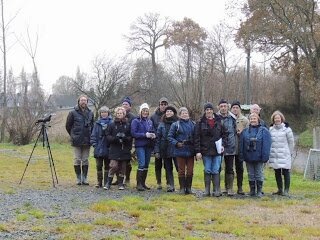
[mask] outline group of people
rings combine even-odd
[[[150,189],[146,184],[151,156],[155,155],[155,173],[157,184],[157,189],[162,189],[161,172],[164,166],[166,177],[167,192],[175,192],[174,175],[174,168],[178,171],[179,193],[191,195],[194,165],[195,161],[202,160],[204,167],[204,195],[218,197],[222,195],[220,184],[220,174],[222,170],[222,165],[224,161],[225,193],[229,196],[234,195],[233,184],[236,175],[237,185],[237,194],[244,195],[243,186],[244,161],[247,169],[250,191],[250,195],[259,197],[263,195],[264,168],[267,161],[274,170],[278,189],[274,194],[289,195],[291,160],[294,145],[293,132],[286,122],[283,114],[279,111],[275,111],[271,117],[271,124],[269,128],[260,117],[260,107],[256,104],[252,105],[247,119],[241,112],[241,106],[239,101],[234,101],[230,104],[224,99],[219,100],[218,111],[214,113],[214,105],[208,101],[203,107],[204,112],[201,118],[195,122],[190,119],[189,110],[185,107],[176,108],[170,105],[168,99],[164,97],[159,100],[159,105],[154,113],[150,115],[150,109],[148,103],[143,103],[139,108],[139,113],[136,117],[131,112],[132,100],[128,97],[124,98],[121,106],[115,108],[113,119],[108,107],[104,106],[99,109],[99,119],[94,123],[93,113],[88,107],[88,97],[82,94],[78,99],[78,105],[67,115],[66,128],[71,138],[71,142],[74,150],[74,167],[78,185],[88,185],[87,175],[88,171],[90,146],[94,147],[94,156],[96,160],[97,180],[96,187],[110,189],[114,176],[117,176],[117,181],[119,191],[125,189],[126,183],[130,181],[132,149],[134,147],[138,163],[136,178],[136,190],[143,191]],[[282,174],[284,178],[284,188],[283,185]]]

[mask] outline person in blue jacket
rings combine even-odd
[[[109,148],[107,139],[106,134],[106,130],[108,126],[112,121],[112,117],[108,115],[110,112],[108,106],[102,106],[98,111],[99,115],[99,119],[95,123],[91,134],[90,143],[92,147],[93,145],[94,151],[94,158],[96,159],[97,181],[96,187],[99,188],[104,187],[107,181],[110,161],[108,158],[108,148]]]
[[[178,164],[178,176],[181,194],[192,194],[192,189],[191,191],[193,176],[195,151],[194,150],[194,136],[195,124],[190,118],[188,109],[185,107],[181,107],[178,111],[179,120],[172,124],[169,131],[168,135],[168,139],[170,143],[174,146],[174,156],[176,157]]]
[[[262,191],[264,176],[263,169],[264,171],[264,165],[269,159],[271,144],[271,136],[268,129],[260,125],[259,120],[259,115],[256,113],[251,113],[249,117],[250,124],[247,128],[243,130],[240,136],[240,143],[239,156],[240,160],[245,161],[247,167],[250,190],[250,196],[262,197],[263,193]]]
[[[169,130],[172,124],[178,120],[177,115],[177,110],[172,106],[167,106],[164,111],[164,115],[161,118],[160,123],[157,129],[157,135],[155,149],[155,153],[156,159],[164,159],[164,164],[166,176],[167,184],[167,192],[174,192],[175,190],[174,184],[173,167],[175,160],[173,149],[173,145],[169,144],[168,136]]]
[[[155,144],[156,136],[155,130],[152,122],[149,117],[149,107],[147,103],[143,103],[140,107],[139,116],[132,121],[131,126],[131,134],[135,141],[135,148],[138,161],[137,178],[136,176],[137,182],[137,190],[142,191],[150,189],[145,183],[146,181],[151,155]]]

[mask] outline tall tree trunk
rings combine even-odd
[[[1,9],[2,33],[3,54],[3,82],[4,80],[3,89],[3,111],[2,113],[3,117],[1,125],[1,142],[4,142],[5,140],[5,128],[7,120],[7,88],[7,74],[6,51],[6,37],[5,30],[4,11],[4,5],[3,0],[1,0]]]
[[[296,102],[295,103],[297,110],[300,114],[301,108],[301,97],[300,82],[300,78],[301,70],[299,60],[298,51],[298,47],[296,46],[295,45],[292,52],[293,54],[294,72],[293,78],[294,88],[294,93]]]

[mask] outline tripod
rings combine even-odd
[[[58,184],[58,180],[57,176],[53,159],[50,146],[48,137],[46,129],[47,128],[46,123],[47,122],[41,122],[41,129],[35,143],[29,158],[29,160],[28,160],[22,176],[19,183],[20,185],[22,181],[28,166],[31,159],[33,153],[37,145],[38,140],[42,137],[43,147],[43,149],[46,145],[48,156],[49,164],[51,172],[52,180],[53,187],[56,187],[55,184]],[[54,177],[55,174],[55,179]]]

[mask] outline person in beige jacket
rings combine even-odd
[[[270,127],[269,131],[271,135],[272,142],[271,146],[269,162],[270,166],[274,169],[275,173],[276,182],[277,182],[278,191],[272,194],[281,195],[288,196],[289,192],[290,184],[290,171],[292,163],[292,157],[294,146],[294,140],[293,133],[291,129],[285,121],[284,115],[279,111],[275,111],[271,117],[272,126]],[[284,191],[283,188],[283,183],[281,174],[284,176]]]

